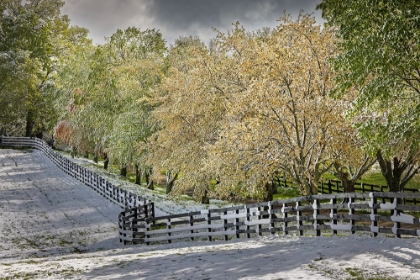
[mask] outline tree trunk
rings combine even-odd
[[[275,172],[271,183],[272,184],[272,188],[273,194],[277,194],[278,192],[278,188],[280,188],[280,172],[276,171],[278,172]]]
[[[120,174],[121,176],[126,177],[127,173],[127,166],[125,165],[123,165],[120,170]]]
[[[265,183],[266,196],[264,197],[264,201],[266,202],[273,201],[274,197],[273,199],[274,188],[276,188],[276,183],[275,185],[274,179],[273,181]],[[269,207],[268,206],[264,206],[264,211],[269,211]],[[263,215],[264,220],[265,219],[269,217],[269,214],[267,214]]]
[[[340,178],[343,188],[343,192],[346,193],[354,193],[355,191],[355,181],[353,180],[348,180],[348,178]],[[344,198],[342,203],[347,203],[349,202],[349,198]]]
[[[148,185],[150,182],[150,174],[147,174],[149,173],[145,171],[145,176],[146,184]]]
[[[403,187],[400,183],[401,183],[401,178],[403,173],[408,166],[407,164],[401,163],[398,158],[394,157],[392,162],[389,160],[384,158],[380,150],[377,154],[377,159],[380,166],[381,172],[385,179],[390,192],[397,192],[402,191]]]
[[[355,191],[354,186],[355,188],[355,180],[350,179],[350,175],[348,172],[344,171],[343,170],[342,166],[338,164],[334,164],[335,171],[336,171],[334,175],[336,175],[340,180],[343,188],[343,192],[346,193],[351,193]]]
[[[154,190],[154,184],[153,180],[149,180],[151,181],[147,184],[147,189],[152,190]]]
[[[353,180],[343,179],[341,181],[343,188],[343,192],[348,193],[354,193],[355,191],[355,182]]]
[[[302,195],[306,196],[309,195],[314,195],[318,194],[318,186],[312,182],[307,178],[304,178],[304,181],[299,181],[295,179],[294,181],[298,184],[300,190]]]
[[[178,178],[178,174],[175,174],[171,179],[171,173],[172,172],[168,171],[166,173],[166,194],[168,194],[172,191],[174,184],[174,183]]]
[[[98,156],[96,155],[94,155],[93,160],[97,165],[98,162]]]
[[[145,169],[144,173],[147,186],[150,184],[150,176],[151,176],[153,171],[152,168],[148,167],[150,168],[145,168]]]
[[[201,196],[200,203],[205,204],[209,204],[210,202],[208,197],[208,193],[207,188],[204,192],[204,194],[202,197]]]
[[[313,195],[317,195],[318,193],[318,188],[317,184],[311,182],[310,184],[309,182],[310,194]]]
[[[77,151],[76,148],[72,147],[71,153],[71,157],[73,158],[77,155]]]
[[[104,159],[104,169],[107,170],[108,169],[109,161],[108,155],[105,153],[104,156],[105,156]]]
[[[139,166],[137,163],[135,166],[136,176],[135,180],[135,184],[140,185],[141,183],[141,169],[140,171]]]
[[[266,193],[266,197],[265,195],[264,200],[266,202],[274,200],[273,199],[273,185],[275,185],[271,182],[267,182],[265,183],[264,184],[265,189]]]
[[[273,195],[276,194],[278,194],[278,187],[279,187],[277,183],[273,181],[272,184],[272,191]]]
[[[33,124],[33,112],[32,110],[28,110],[26,118],[26,130],[25,135],[26,137],[30,137],[32,136]]]

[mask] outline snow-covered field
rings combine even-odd
[[[203,279],[420,279],[420,240],[416,238],[407,239],[361,236],[335,237],[310,237],[276,236],[245,240],[237,240],[226,242],[189,242],[150,246],[124,246],[118,242],[117,219],[119,208],[76,180],[68,176],[54,165],[39,151],[0,150],[0,279]],[[154,198],[161,213],[182,212],[191,207],[200,207],[190,202],[180,205],[164,201],[163,196],[149,195]],[[125,187],[133,189],[137,187],[124,182]]]

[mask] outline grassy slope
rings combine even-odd
[[[381,185],[386,186],[386,182],[379,170],[373,170],[364,175],[360,181],[365,183],[377,185]],[[296,197],[301,196],[300,192],[295,188],[280,188],[277,194],[274,195],[274,200],[279,199]],[[411,188],[420,189],[420,176],[416,175],[407,185],[406,188]],[[126,178],[120,176],[119,180],[125,180],[134,183],[135,181],[135,173],[129,171],[128,169]],[[155,192],[161,194],[165,194],[166,190],[165,186],[155,184]],[[118,175],[120,171],[118,166],[109,164],[109,172]],[[332,174],[325,174],[323,178],[325,179],[338,180]],[[99,166],[103,166],[103,162],[99,161],[97,165]],[[92,160],[94,158],[88,158]]]

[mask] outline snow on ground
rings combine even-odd
[[[148,246],[143,245],[125,246],[119,243],[117,229],[118,207],[57,168],[39,151],[0,150],[0,279],[207,279],[420,279],[420,240],[416,238],[404,239],[362,236],[330,237],[313,237],[275,236],[253,239],[236,240],[225,242],[187,242]],[[182,210],[173,203],[163,203],[165,197],[160,195],[157,204],[164,213],[174,208],[177,212]]]

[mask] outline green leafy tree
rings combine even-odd
[[[110,37],[104,45],[86,49],[76,53],[67,70],[62,73],[63,81],[67,95],[65,104],[69,104],[74,110],[65,110],[62,119],[66,120],[65,124],[71,124],[74,134],[72,138],[73,144],[82,153],[93,153],[104,156],[106,164],[109,158],[115,164],[119,164],[122,169],[122,174],[126,172],[126,168],[133,165],[137,171],[137,182],[139,182],[140,169],[146,170],[144,158],[147,153],[147,139],[157,127],[151,116],[154,106],[151,101],[154,93],[152,88],[159,84],[164,70],[164,54],[166,50],[165,43],[160,32],[153,29],[142,31],[136,28],[128,28],[124,30],[119,30]]]
[[[51,113],[51,98],[48,94],[47,88],[51,87],[50,78],[54,71],[55,63],[54,59],[58,54],[54,52],[53,43],[54,30],[56,21],[60,19],[60,9],[65,2],[58,0],[38,0],[26,1],[4,0],[0,7],[0,89],[2,112],[0,116],[2,127],[14,123],[25,124],[25,133],[28,137],[36,131],[40,132],[47,129],[44,121]]]
[[[318,6],[326,20],[327,24],[336,27],[339,40],[338,46],[340,53],[333,61],[334,66],[338,74],[335,95],[340,96],[351,90],[356,89],[359,93],[350,115],[363,138],[366,140],[366,149],[372,155],[376,155],[383,174],[391,191],[401,191],[406,183],[417,173],[419,167],[418,163],[419,143],[418,136],[420,117],[420,28],[420,3],[414,0],[404,1],[376,1],[372,0],[356,1],[343,1],[323,0]]]
[[[65,2],[58,0],[45,0],[17,1],[7,0],[2,1],[0,27],[0,83],[1,107],[5,109],[0,112],[0,123],[8,129],[12,124],[17,128],[16,133],[28,136],[50,132],[60,114],[53,105],[57,99],[58,94],[62,88],[57,79],[57,74],[62,73],[68,62],[68,58],[73,56],[76,48],[92,44],[87,38],[87,29],[70,25],[69,17],[60,15],[60,10]]]
[[[167,61],[169,68],[168,73],[159,90],[160,94],[156,101],[160,105],[154,112],[155,118],[159,120],[161,129],[151,137],[150,152],[148,161],[154,168],[154,177],[158,176],[161,171],[167,171],[167,192],[175,196],[179,195],[191,188],[197,201],[208,202],[208,194],[209,180],[213,177],[209,170],[205,170],[204,164],[208,155],[205,149],[206,145],[215,141],[219,127],[218,123],[223,116],[224,108],[223,96],[217,86],[217,78],[213,75],[219,75],[215,69],[218,57],[211,56],[209,50],[198,37],[184,37],[178,39],[168,52]],[[176,185],[172,185],[176,179]]]
[[[113,126],[109,133],[109,142],[105,151],[113,161],[122,165],[123,170],[129,165],[133,165],[136,170],[136,182],[140,182],[140,168],[144,171],[149,169],[145,162],[145,157],[147,153],[147,140],[157,127],[151,116],[154,106],[151,102],[154,93],[151,89],[159,84],[163,73],[163,57],[166,50],[165,43],[160,32],[153,29],[142,30],[135,28],[129,28],[123,31],[119,30],[111,36],[106,46],[111,65],[110,67],[115,95],[118,96],[119,114],[113,116]]]

